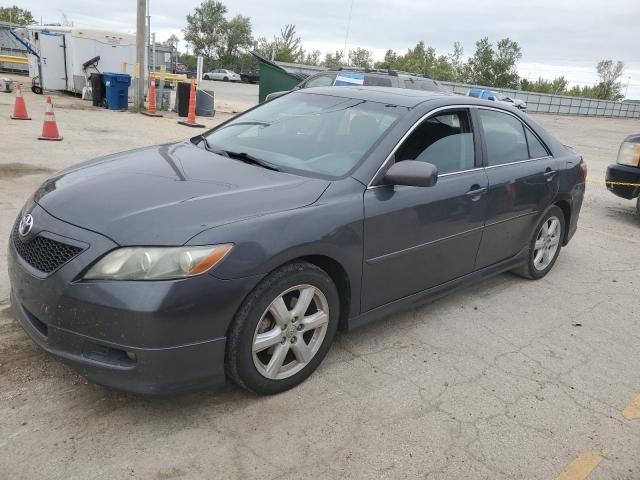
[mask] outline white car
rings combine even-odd
[[[498,99],[500,100],[499,101],[510,103],[514,106],[522,111],[526,111],[527,109],[527,104],[521,99],[516,99],[518,98],[513,99],[509,97],[502,97]]]
[[[235,81],[240,82],[241,78],[239,74],[227,69],[216,69],[210,72],[203,73],[203,80],[214,80],[231,81]]]

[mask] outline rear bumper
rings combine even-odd
[[[612,164],[607,168],[606,177],[606,182],[619,182],[640,184],[640,167],[628,166],[616,164]],[[633,199],[639,196],[640,192],[640,186],[618,185],[607,184],[607,189],[617,196],[627,199]]]

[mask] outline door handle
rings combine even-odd
[[[552,181],[553,177],[557,172],[556,170],[552,170],[548,168],[544,173],[544,175],[547,179],[548,182]]]
[[[487,187],[479,187],[479,185],[473,185],[471,190],[466,193],[466,196],[471,197],[478,197],[483,194],[487,191]]]

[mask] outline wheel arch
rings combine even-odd
[[[562,245],[566,246],[569,240],[569,227],[571,219],[571,206],[568,200],[562,199],[555,202],[554,205],[558,207],[562,210],[564,216],[565,224],[565,230],[563,234]]]
[[[343,331],[347,330],[349,314],[351,307],[351,283],[347,272],[343,265],[339,262],[331,257],[324,255],[307,255],[294,260],[293,261],[299,260],[308,262],[320,268],[328,274],[336,286],[340,301],[340,308],[339,329]]]
[[[305,254],[285,259],[280,259],[280,261],[269,266],[269,270],[262,279],[286,265],[298,262],[307,262],[321,269],[328,275],[335,285],[338,292],[340,303],[340,315],[338,328],[343,331],[348,330],[348,320],[351,314],[353,287],[352,283],[346,268],[339,261],[332,257],[325,254]],[[243,303],[260,284],[259,281],[251,291],[247,292],[238,309],[242,308]],[[231,328],[232,321],[228,327]]]

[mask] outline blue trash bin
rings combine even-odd
[[[128,90],[131,83],[131,76],[127,74],[105,72],[103,75],[103,80],[105,85],[107,108],[114,110],[126,110],[128,107]]]

